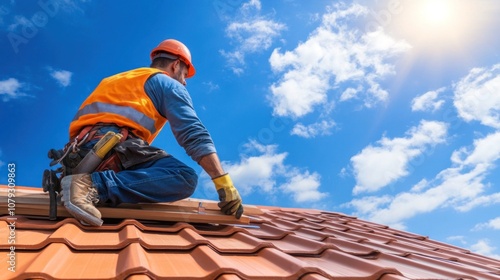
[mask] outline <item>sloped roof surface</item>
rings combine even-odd
[[[251,224],[243,226],[231,225],[191,224],[183,222],[155,222],[130,219],[120,220],[106,220],[103,227],[85,227],[70,217],[56,222],[34,217],[17,216],[15,234],[16,272],[0,269],[0,279],[82,279],[289,279],[380,279],[387,280],[410,279],[500,279],[500,261],[472,253],[467,250],[432,240],[426,237],[405,232],[338,213],[299,209],[266,208],[265,214],[253,220]],[[0,219],[0,261],[5,268],[11,244],[7,242],[10,231],[7,224],[7,215]]]

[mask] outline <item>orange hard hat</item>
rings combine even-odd
[[[166,52],[172,54],[176,56],[188,66],[188,73],[186,77],[187,78],[194,76],[196,72],[191,60],[191,54],[188,48],[181,42],[174,39],[168,39],[163,41],[155,48],[151,52],[150,56],[152,61],[156,57],[162,52]]]

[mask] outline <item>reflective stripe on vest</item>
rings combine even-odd
[[[95,103],[88,104],[79,110],[76,114],[73,120],[74,122],[78,119],[83,115],[101,113],[111,113],[123,116],[131,120],[145,128],[149,130],[153,134],[156,132],[155,121],[142,113],[130,107],[116,105],[107,103],[99,102],[93,102]]]

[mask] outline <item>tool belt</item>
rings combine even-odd
[[[83,128],[80,133],[66,144],[64,148],[59,150],[51,149],[47,155],[51,160],[50,167],[61,163],[61,167],[55,170],[46,169],[43,174],[42,183],[44,192],[49,192],[50,198],[50,203],[49,218],[54,221],[57,217],[57,198],[61,192],[60,180],[65,176],[81,173],[90,173],[98,171],[112,170],[118,172],[132,167],[139,164],[159,159],[168,156],[164,150],[151,146],[145,141],[138,137],[126,127],[119,127],[113,124],[99,124]]]
[[[65,176],[80,173],[90,173],[98,171],[112,170],[118,172],[132,167],[139,164],[156,160],[168,156],[164,150],[151,146],[145,141],[138,137],[126,127],[119,127],[113,124],[99,124],[83,128],[78,135],[65,145],[63,149],[58,150],[52,149],[49,151],[48,156],[51,160],[50,167],[61,163],[61,166],[55,170],[48,169],[44,170],[42,181],[42,185],[44,192],[48,192],[50,196],[50,203],[49,218],[54,221],[57,217],[57,200],[61,193],[61,179]]]
[[[52,160],[50,167],[60,163],[61,167],[55,170],[46,169],[43,174],[42,181],[42,186],[44,191],[49,193],[50,208],[49,209],[49,219],[53,220],[57,219],[57,209],[58,199],[61,193],[61,187],[60,182],[63,177],[75,173],[89,173],[94,171],[113,170],[118,173],[122,168],[119,158],[113,150],[114,146],[120,142],[124,141],[132,135],[127,128],[120,128],[120,133],[109,131],[105,134],[99,133],[100,129],[107,125],[102,124],[91,126],[86,127],[61,150],[50,149],[47,156]]]
[[[126,140],[130,137],[135,137],[126,127],[119,128],[113,125],[110,125],[120,132],[116,133],[109,131],[103,134],[100,129],[111,126],[105,124],[99,124],[92,126],[88,126],[82,129],[79,134],[66,145],[63,150],[64,154],[61,158],[54,159],[51,166],[55,163],[60,163],[64,168],[63,176],[79,173],[90,173],[96,171],[112,170],[116,172],[123,170],[120,160],[113,148],[118,144]],[[95,161],[89,161],[95,154],[95,152],[99,153],[101,150],[99,157],[95,158],[99,160],[98,166],[93,165]],[[103,147],[95,147],[102,142]],[[105,148],[104,152],[101,151]]]

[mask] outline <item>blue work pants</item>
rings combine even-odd
[[[118,172],[109,170],[91,173],[93,185],[97,188],[99,195],[100,202],[112,206],[122,203],[157,202],[170,202],[180,200],[191,196],[196,188],[198,177],[194,170],[172,156],[168,155],[155,161],[142,163],[125,170]]]

